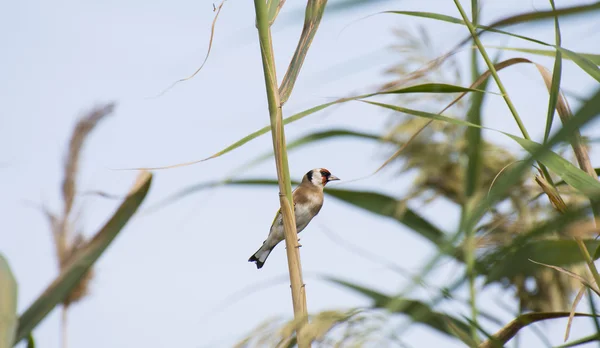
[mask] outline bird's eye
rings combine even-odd
[[[321,173],[321,175],[325,177],[327,177],[331,175],[328,171],[323,170],[319,172]]]

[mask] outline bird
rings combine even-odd
[[[294,205],[295,217],[297,233],[300,233],[319,212],[322,207],[324,199],[323,189],[329,181],[341,180],[339,178],[331,174],[330,171],[324,168],[317,168],[311,170],[305,174],[300,185],[292,193]],[[281,210],[279,210],[271,226],[269,234],[267,238],[259,249],[249,258],[248,262],[256,262],[257,269],[262,268],[268,257],[277,244],[285,239]]]

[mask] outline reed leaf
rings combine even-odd
[[[429,305],[421,301],[409,299],[403,299],[403,305],[395,309],[392,313],[399,314],[403,314],[409,316],[414,322],[423,324],[441,333],[454,337],[459,337],[459,334],[465,334],[469,332],[469,326],[465,322],[450,315],[434,311]],[[393,299],[398,300],[376,290],[370,289],[360,285],[350,282],[331,277],[326,280],[358,293],[372,300],[373,301],[372,308],[388,309],[388,305]]]
[[[492,338],[482,343],[478,348],[487,348],[502,347],[509,341],[522,329],[533,323],[546,320],[560,318],[567,318],[570,316],[570,312],[540,312],[536,313],[529,313],[520,315],[496,333],[494,334]],[[589,317],[592,315],[581,313],[575,313],[574,316],[579,317]]]
[[[365,94],[352,97],[338,99],[334,101],[322,104],[303,111],[288,117],[282,120],[282,125],[287,125],[334,105],[342,103],[371,97],[379,95],[404,94],[413,93],[457,93],[480,92],[485,92],[477,89],[445,84],[430,83],[415,86]],[[214,154],[206,158],[198,160],[166,166],[154,167],[146,167],[128,168],[124,170],[153,170],[168,169],[191,165],[219,157],[236,149],[256,138],[271,131],[271,126],[266,126],[246,136]]]
[[[524,245],[515,245],[513,250],[500,254],[503,256],[497,258],[497,262],[491,263],[489,259],[482,264],[492,264],[492,267],[487,271],[487,283],[498,281],[504,278],[511,278],[518,275],[528,276],[536,274],[544,266],[528,261],[532,260],[539,263],[550,264],[557,266],[566,266],[578,264],[584,261],[576,242],[573,240],[533,240]],[[585,244],[589,251],[593,251],[600,245],[600,241],[592,240],[584,240]]]
[[[317,31],[327,4],[327,0],[308,0],[305,11],[305,18],[304,25],[298,44],[279,89],[280,98],[281,106],[287,101],[290,96],[311,44]]]
[[[502,50],[519,52],[533,54],[541,56],[550,57],[555,57],[556,50],[533,49],[529,48],[522,48],[502,46],[486,46],[488,47]],[[584,53],[579,52],[575,52],[577,57],[578,56],[582,57],[596,65],[600,65],[600,54]],[[571,56],[565,56],[564,59],[571,60]]]
[[[57,304],[62,303],[87,272],[100,257],[135,213],[148,193],[153,176],[147,172],[142,172],[138,177],[128,196],[110,219],[95,235],[87,244],[78,251],[58,276],[34,302],[24,312],[20,317],[16,336],[15,344],[28,337],[31,332],[52,310]]]
[[[497,33],[514,37],[545,46],[553,47],[565,55],[565,58],[571,60],[592,77],[600,82],[600,70],[595,63],[597,58],[590,59],[588,56],[577,53],[562,47],[524,36],[496,29],[496,27],[511,24],[515,24],[519,22],[511,23],[511,19],[509,18],[487,26],[481,25],[474,25],[474,27],[482,30],[477,33],[478,37],[486,31]],[[530,16],[535,18],[538,14],[540,19],[546,19],[558,15],[567,13],[572,14],[598,10],[600,9],[600,2],[589,6],[577,6],[573,8],[555,11],[536,12],[515,16],[515,20],[522,20]],[[432,19],[455,24],[467,25],[462,19],[436,13],[427,12],[405,11],[386,11],[386,13],[405,15]],[[451,52],[455,52],[460,47],[470,41],[470,36],[461,41]],[[573,9],[577,10],[573,12],[568,12]]]

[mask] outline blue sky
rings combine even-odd
[[[117,101],[117,111],[96,129],[85,148],[80,179],[80,191],[97,190],[117,194],[126,192],[137,174],[115,168],[165,165],[204,158],[268,123],[263,75],[251,1],[226,1],[217,24],[212,54],[206,66],[194,79],[178,85],[159,98],[151,98],[178,79],[188,76],[201,64],[207,48],[214,7],[210,1],[28,1],[4,3],[0,12],[0,103],[0,136],[2,175],[0,208],[5,214],[0,249],[7,257],[19,282],[19,310],[26,308],[58,273],[50,233],[46,218],[29,203],[45,204],[57,211],[60,206],[61,165],[69,135],[79,115],[98,103]],[[223,157],[192,166],[156,172],[153,187],[143,207],[97,264],[90,297],[73,306],[69,314],[69,342],[71,347],[123,347],[130,346],[227,347],[269,317],[292,315],[285,251],[280,245],[260,272],[246,260],[263,242],[278,205],[277,188],[224,188],[199,194],[148,215],[143,209],[186,185],[223,178],[244,162],[270,149],[272,140],[268,134]],[[443,53],[468,34],[464,27],[391,15],[365,16],[385,10],[433,11],[459,17],[451,1],[387,1],[335,14],[326,13],[284,114],[289,115],[340,96],[372,90],[387,78],[381,73],[394,62],[394,56],[384,49],[395,41],[391,30],[398,27],[413,30],[421,23],[428,29],[438,52]],[[302,255],[309,310],[342,309],[369,304],[367,299],[318,279],[319,275],[332,275],[390,292],[398,291],[407,281],[377,262],[360,257],[327,237],[326,229],[415,273],[435,252],[426,242],[395,222],[374,217],[329,198],[320,214],[302,234]],[[385,158],[384,147],[356,140],[336,140],[289,153],[291,175],[298,180],[311,168],[326,167],[344,180],[356,179],[371,173]],[[380,133],[391,114],[355,102],[311,116],[286,128],[288,140],[313,131],[339,127]],[[507,89],[536,140],[543,133],[540,124],[546,115],[547,95],[543,82],[532,67],[520,66],[502,73]],[[278,75],[281,79],[295,47],[302,25],[300,2],[288,1],[273,29]],[[588,15],[585,20],[563,20],[563,45],[571,50],[587,52],[598,40],[597,28]],[[87,235],[93,234],[118,205],[115,201],[82,195],[77,202],[83,207],[80,226]],[[340,184],[342,188],[380,190],[400,198],[411,184],[410,178],[395,176],[391,169],[367,180]],[[547,1],[483,1],[482,21],[487,23],[510,14],[548,8]],[[519,134],[500,96],[488,97],[484,122],[491,127]],[[597,83],[571,63],[565,61],[562,86],[584,97],[597,88]],[[41,348],[59,347],[59,316],[56,310],[34,332]],[[422,213],[448,232],[455,230],[458,213],[442,203],[431,204]],[[459,345],[418,326],[403,338],[413,346]],[[512,318],[497,307],[499,297],[512,305],[510,293],[492,289],[480,298],[482,304],[508,321]],[[554,36],[550,22],[541,26],[520,26],[527,34],[552,43]],[[275,177],[274,162],[268,161],[244,174],[248,177]],[[448,264],[431,276],[435,283],[446,284],[457,272],[456,266]],[[565,323],[559,320],[544,325],[553,343],[560,343]],[[523,46],[523,42],[489,37],[485,44]],[[586,320],[573,327],[572,337],[582,336],[592,328]],[[487,138],[515,148],[509,139],[487,131]],[[524,333],[522,343],[540,344],[530,333]],[[534,56],[536,61],[551,69],[552,60]],[[420,289],[413,296],[428,299],[431,293]],[[592,163],[600,163],[597,153],[592,152]],[[577,3],[557,1],[559,7]]]

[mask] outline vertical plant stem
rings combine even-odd
[[[67,332],[68,331],[67,326],[68,307],[63,304],[61,312],[61,321],[60,326],[61,324],[61,348],[66,348],[68,347],[68,343]]]
[[[468,214],[469,208],[474,201],[477,191],[480,186],[480,175],[482,166],[481,159],[481,132],[480,128],[470,127],[466,131],[466,152],[468,159],[468,163],[465,175],[465,197],[464,204],[462,208],[462,230],[465,226],[464,221]],[[466,260],[467,273],[469,284],[469,302],[471,309],[471,337],[476,343],[478,339],[477,332],[478,323],[477,292],[476,286],[475,257],[476,246],[475,239],[475,229],[471,227],[465,230],[466,242]],[[481,107],[483,102],[484,92],[471,98],[471,105],[467,114],[467,121],[476,124],[481,124]],[[477,52],[472,49],[471,64],[471,68],[472,78],[474,81],[479,77],[478,60]],[[477,26],[478,18],[478,0],[471,0],[472,22]]]
[[[501,80],[500,79],[493,62],[489,57],[477,34],[475,26],[469,20],[459,0],[454,0],[456,6],[459,11],[464,22],[472,36],[475,43],[499,89],[524,138],[529,140],[530,137],[520,117]],[[545,179],[553,185],[552,179],[545,165],[539,162],[537,162]]]
[[[597,269],[593,259],[589,253],[589,252],[584,242],[581,238],[575,238],[575,240],[584,258],[584,259],[590,270],[596,283],[596,286],[600,286],[600,277]]]
[[[254,0],[256,16],[267,95],[273,144],[275,156],[280,195],[281,212],[283,217],[286,247],[295,321],[297,325],[295,332],[299,348],[310,347],[310,342],[306,341],[300,333],[301,329],[308,321],[305,291],[302,275],[294,210],[285,139],[282,117],[282,112],[276,74],[275,62],[267,7],[265,0]]]
[[[506,89],[501,81],[492,61],[489,57],[479,38],[475,27],[468,18],[459,0],[454,0],[455,4],[472,36],[475,44],[487,65],[499,89],[521,132],[526,139],[530,139],[530,137],[518,114],[515,107],[507,93]]]
[[[558,109],[558,113],[563,124],[567,122],[572,116],[566,98],[561,96],[560,87],[561,65],[561,53],[558,49],[561,45],[561,38],[558,17],[555,15],[555,36],[557,51],[556,49],[555,63],[551,85],[549,86],[550,96],[550,103],[549,107],[556,107],[557,102],[562,102]],[[572,134],[570,141],[578,163],[581,169],[597,180],[598,177],[591,163],[588,152],[582,141],[579,130],[575,130]],[[597,286],[600,286],[600,275],[596,267],[593,259],[590,255],[583,241],[580,237],[575,237],[576,242],[581,252],[585,259],[589,269],[592,274]],[[595,224],[600,215],[600,207],[596,198],[590,198]],[[556,10],[554,0],[549,0],[553,10]],[[549,113],[555,111],[549,109]]]
[[[589,304],[592,316],[592,319],[594,323],[594,325],[596,329],[596,334],[600,335],[600,322],[598,318],[598,312],[596,308],[596,305],[594,301],[594,295],[590,289],[588,287],[587,292],[587,297],[589,300]],[[600,341],[598,343],[600,346]]]

